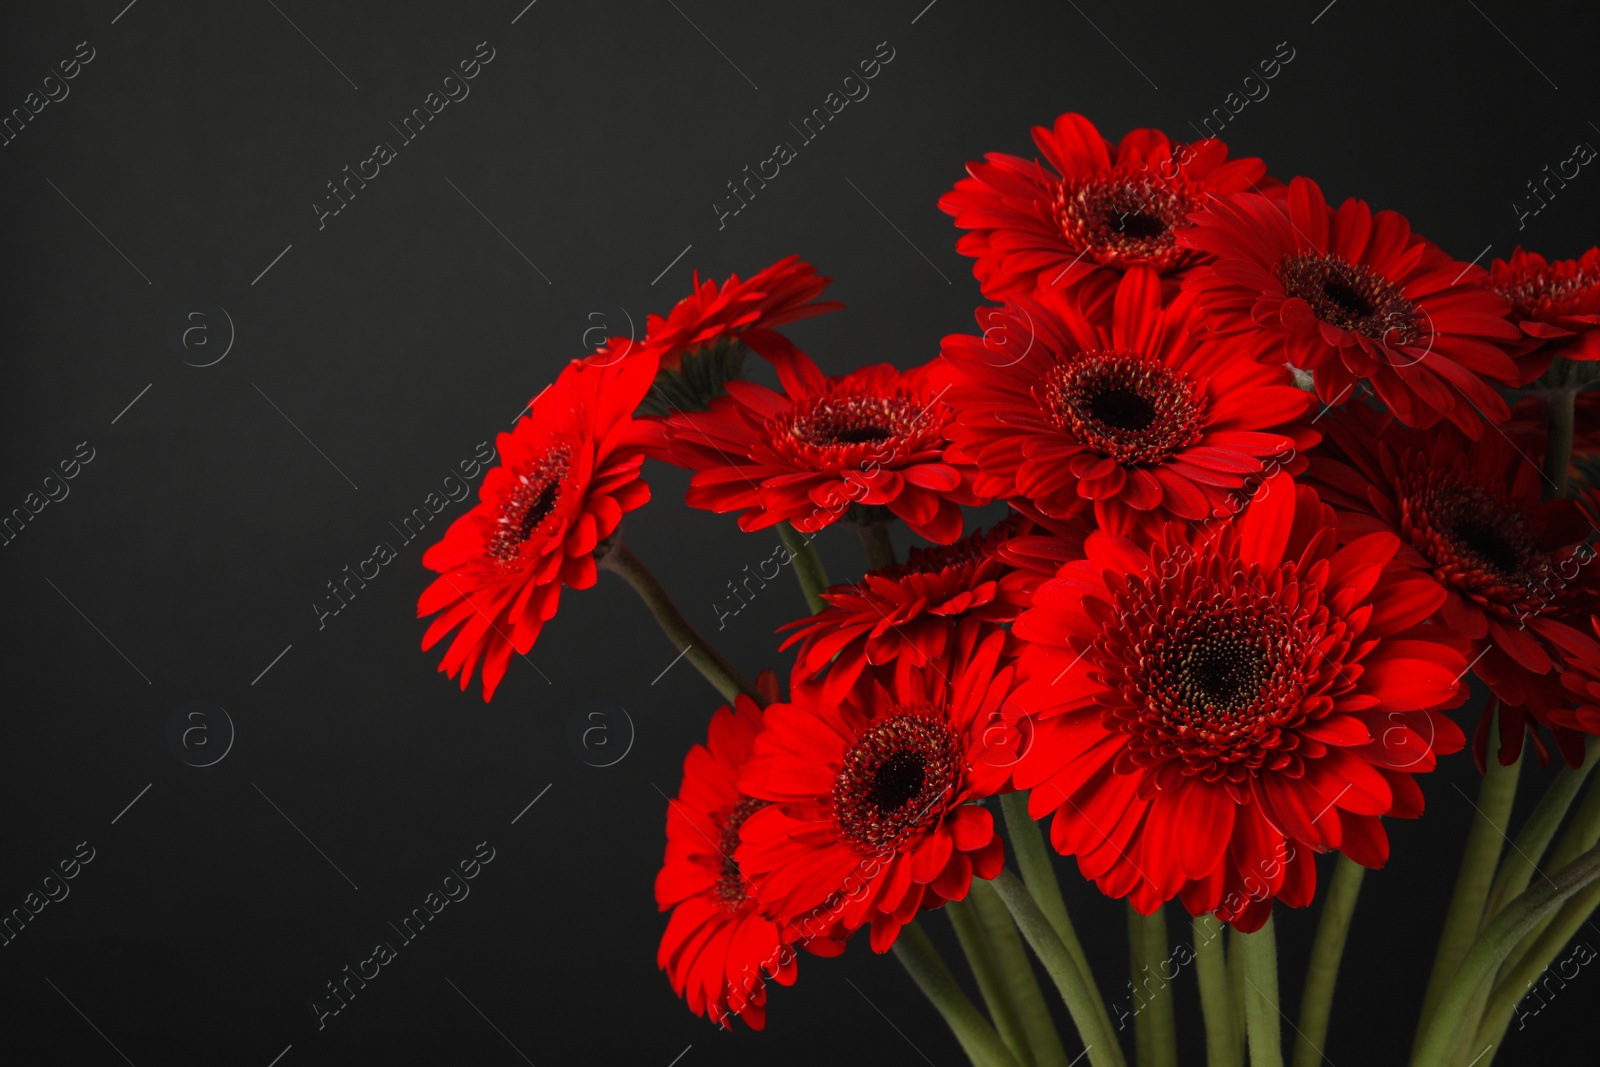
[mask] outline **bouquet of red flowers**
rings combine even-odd
[[[1329,201],[1310,178],[1278,179],[1213,138],[1185,145],[1143,128],[1112,144],[1080,114],[1032,131],[1041,159],[990,153],[942,198],[989,306],[922,367],[871,365],[831,378],[780,329],[840,305],[819,299],[829,280],[793,256],[745,278],[701,282],[638,340],[620,337],[573,361],[506,435],[474,507],[423,558],[437,576],[420,599],[425,649],[450,637],[440,669],[489,696],[557,612],[563,588],[586,589],[609,569],[636,589],[673,642],[727,701],[685,760],[655,894],[668,918],[657,961],[689,1008],[720,1025],[764,1026],[770,984],[794,984],[800,952],[833,957],[861,932],[875,953],[893,949],[979,1066],[1173,1064],[1178,1046],[1170,989],[1109,1012],[1062,901],[1051,848],[1108,897],[1127,899],[1134,972],[1168,958],[1171,902],[1191,915],[1209,1064],[1282,1065],[1281,1022],[1289,1021],[1296,1067],[1320,1063],[1338,967],[1363,874],[1389,858],[1385,819],[1422,817],[1427,772],[1470,745],[1483,782],[1411,1053],[1417,1067],[1489,1063],[1525,991],[1600,902],[1600,789],[1583,787],[1600,751],[1600,583],[1590,569],[1600,496],[1586,481],[1596,437],[1586,387],[1600,372],[1600,249],[1564,263],[1521,250],[1487,268],[1457,261],[1392,211]],[[736,517],[745,532],[775,527],[812,613],[781,628],[773,652],[795,652],[785,683],[769,669],[752,681],[687,622],[623,537],[623,517],[648,502],[647,459],[690,470],[688,505]],[[1311,906],[1319,895],[1317,855],[1336,851],[1298,1014],[1279,1004],[1273,908]],[[1566,765],[1508,847],[1503,836],[1524,752]],[[866,551],[862,578],[830,585],[812,540],[835,524],[854,526]],[[981,993],[981,1009],[964,993],[918,923],[940,909],[949,915]],[[1064,1000],[1078,1034],[1064,1043],[1026,953],[1030,948]],[[983,530],[966,510],[999,503],[1010,513]],[[750,352],[766,363],[776,389],[745,377]],[[896,558],[893,524],[928,544]],[[1467,712],[1473,676],[1487,701]]]

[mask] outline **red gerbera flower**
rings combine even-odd
[[[1310,407],[1310,395],[1294,387],[1288,370],[1241,358],[1235,348],[1195,338],[1191,299],[1181,295],[1163,311],[1159,280],[1150,268],[1134,267],[1121,276],[1109,314],[1091,317],[1072,301],[1054,294],[1014,298],[1005,310],[988,309],[991,322],[983,337],[945,337],[942,353],[958,374],[948,398],[961,414],[950,429],[954,455],[969,457],[978,467],[977,491],[996,497],[1025,498],[1046,515],[1065,519],[1092,501],[1097,522],[1110,533],[1125,534],[1139,527],[1152,531],[1171,519],[1203,519],[1224,508],[1231,493],[1280,466],[1293,471],[1305,466],[1299,452],[1319,439],[1310,428],[1290,425]]]
[[[1353,404],[1328,421],[1326,445],[1311,461],[1309,476],[1319,484],[1323,497],[1340,512],[1340,534],[1347,539],[1382,531],[1401,537],[1400,561],[1430,574],[1445,594],[1437,621],[1472,644],[1468,655],[1474,671],[1502,701],[1500,761],[1510,763],[1520,754],[1527,716],[1545,725],[1566,698],[1553,674],[1555,645],[1573,629],[1566,620],[1600,585],[1582,566],[1592,554],[1583,543],[1594,529],[1573,500],[1541,500],[1544,481],[1539,469],[1499,433],[1474,442],[1447,426],[1427,432],[1408,429],[1383,413]],[[1582,739],[1557,728],[1556,738],[1567,759],[1581,761]],[[1481,765],[1487,736],[1481,732],[1474,745]],[[1547,758],[1542,741],[1535,735],[1542,760]]]
[[[1291,365],[1311,373],[1319,396],[1327,404],[1340,404],[1363,378],[1407,425],[1428,428],[1445,416],[1474,438],[1483,432],[1479,411],[1497,423],[1508,417],[1507,405],[1484,376],[1509,383],[1518,377],[1515,365],[1502,346],[1522,336],[1508,318],[1509,303],[1484,285],[1483,269],[1455,261],[1430,242],[1413,234],[1405,218],[1393,211],[1372,212],[1366,203],[1350,198],[1335,212],[1313,180],[1295,177],[1284,202],[1249,193],[1214,201],[1180,237],[1180,244],[1214,255],[1216,261],[1186,277],[1215,332],[1244,334],[1247,348],[1263,363]]]
[[[827,670],[823,693],[827,700],[840,701],[869,664],[875,668],[892,667],[895,690],[905,690],[910,672],[928,670],[930,661],[943,658],[958,620],[997,624],[1011,621],[1019,609],[1001,598],[1001,583],[1008,569],[995,553],[1019,529],[1019,518],[1012,518],[987,531],[978,531],[948,546],[911,549],[906,563],[868,572],[858,584],[833,586],[821,595],[828,605],[816,614],[779,628],[794,631],[780,647],[781,651],[801,641],[793,676],[797,684]]]
[[[798,351],[776,328],[795,321],[840,309],[841,302],[816,300],[831,279],[817,275],[814,267],[791,255],[742,281],[733,273],[720,287],[712,280],[701,282],[696,272],[692,294],[679,301],[666,317],[650,315],[642,342],[623,336],[612,337],[587,360],[601,365],[647,354],[658,360],[657,388],[644,400],[644,411],[662,416],[671,410],[704,411],[710,399],[721,394],[726,382],[740,377],[746,347],[775,363],[788,362]]]
[[[727,395],[713,401],[707,413],[676,413],[662,423],[668,436],[662,458],[695,472],[686,498],[689,505],[718,512],[741,511],[738,525],[749,532],[787,521],[802,532],[812,533],[844,517],[851,506],[886,508],[922,537],[943,545],[957,540],[963,531],[960,506],[986,503],[972,489],[973,467],[944,458],[946,428],[955,414],[943,400],[938,368],[924,366],[902,373],[887,364],[870,365],[838,378],[826,378],[809,358],[797,352],[793,360],[778,367],[783,394],[750,382],[729,382]]]
[[[1552,713],[1552,717],[1559,725],[1591,736],[1600,735],[1600,647],[1590,634],[1574,630],[1558,639],[1557,643],[1561,648],[1565,668],[1561,675],[1565,688],[1577,701],[1577,707],[1563,707]],[[1588,628],[1594,636],[1600,636],[1600,616],[1591,615]]]
[[[968,174],[938,204],[965,233],[958,242],[958,251],[976,259],[973,270],[985,295],[998,301],[1013,293],[1030,294],[1038,284],[1071,290],[1085,284],[1091,291],[1114,286],[1117,274],[1134,266],[1149,267],[1166,276],[1182,271],[1202,258],[1194,250],[1179,246],[1175,236],[1210,196],[1279,185],[1266,177],[1266,165],[1257,158],[1228,159],[1226,145],[1213,138],[1176,146],[1158,129],[1136,129],[1113,147],[1083,115],[1064,114],[1050,128],[1034,127],[1033,139],[1049,166],[996,152],[968,165]]]
[[[736,698],[736,710],[723,705],[712,717],[706,744],[693,746],[685,760],[683,784],[668,809],[666,855],[654,887],[659,908],[673,911],[658,951],[658,964],[691,1010],[728,1029],[728,1017],[738,1015],[755,1031],[764,1028],[767,977],[789,986],[796,978],[795,954],[778,924],[760,915],[748,884],[734,860],[743,822],[767,803],[744,795],[737,787],[738,775],[762,729],[763,712],[754,700],[742,694]]]
[[[481,657],[484,700],[489,700],[503,676],[513,651],[525,655],[557,608],[562,584],[582,590],[596,583],[595,547],[614,532],[624,514],[649,500],[649,489],[641,477],[640,426],[631,419],[655,372],[652,356],[603,367],[574,362],[530,404],[530,413],[496,440],[501,463],[484,476],[477,505],[452,523],[442,540],[427,550],[422,563],[440,574],[418,600],[419,618],[440,612],[422,638],[425,651],[453,629],[457,631],[439,668],[466,688]]]
[[[1600,256],[1600,248],[1592,248],[1576,260],[1546,261],[1541,255],[1515,248],[1509,261],[1493,260],[1490,269],[1489,285],[1512,304],[1512,319],[1526,336],[1518,352],[1521,384],[1527,384],[1542,375],[1556,356],[1581,362],[1600,359]]]
[[[1440,628],[1422,625],[1445,596],[1435,583],[1393,563],[1400,539],[1382,532],[1336,547],[1333,511],[1282,473],[1270,480],[1238,521],[1201,533],[1174,523],[1149,550],[1098,533],[1089,537],[1086,560],[1065,565],[1013,627],[1023,642],[1016,706],[1035,717],[1033,744],[1013,772],[1018,788],[1031,788],[1030,810],[1037,819],[1054,810],[1051,841],[1106,893],[1148,914],[1176,895],[1195,916],[1209,911],[1247,933],[1263,925],[1276,898],[1296,907],[1310,903],[1316,882],[1313,853],[1336,848],[1366,867],[1382,866],[1389,853],[1381,815],[1413,817],[1422,812],[1422,795],[1411,777],[1464,744],[1462,732],[1440,711],[1464,700],[1466,659]]]
[[[736,858],[762,904],[798,935],[844,936],[870,924],[872,949],[883,953],[919,911],[966,897],[973,876],[992,879],[1003,865],[1003,847],[988,809],[968,802],[992,795],[1005,786],[1014,757],[1015,731],[994,729],[1013,669],[1001,659],[1007,635],[993,629],[980,639],[970,627],[935,669],[909,674],[903,688],[887,689],[868,676],[840,702],[825,698],[818,684],[797,687],[790,703],[769,706],[765,727],[739,781],[745,794],[772,802],[745,821]]]

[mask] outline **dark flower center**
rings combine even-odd
[[[1059,427],[1096,452],[1127,465],[1159,463],[1198,440],[1205,421],[1206,400],[1185,375],[1137,354],[1086,353],[1051,370],[1044,387],[1044,406]]]
[[[877,390],[854,383],[831,383],[821,391],[797,399],[790,413],[779,416],[767,424],[768,442],[785,463],[805,469],[829,472],[847,468],[869,469],[873,466],[892,466],[915,455],[942,446],[944,425],[954,415],[947,406],[904,386],[892,385]]]
[[[1144,263],[1162,272],[1180,266],[1194,257],[1176,245],[1176,230],[1188,225],[1187,215],[1202,205],[1183,178],[1169,183],[1143,167],[1107,172],[1075,185],[1064,181],[1057,191],[1055,211],[1063,236],[1097,263],[1124,268]]]
[[[721,873],[715,888],[718,899],[729,910],[736,910],[748,897],[747,884],[733,857],[740,843],[740,829],[748,817],[768,804],[765,800],[743,796],[730,810],[723,824],[717,845],[722,864]]]
[[[1107,691],[1101,702],[1106,722],[1127,734],[1133,760],[1145,764],[1178,760],[1209,780],[1240,778],[1257,768],[1283,768],[1299,743],[1294,729],[1305,720],[1307,699],[1341,683],[1339,673],[1348,638],[1321,603],[1318,586],[1299,581],[1292,563],[1267,572],[1215,554],[1215,549],[1192,550],[1170,577],[1134,578],[1118,596],[1113,619],[1095,642]]]
[[[1459,522],[1451,531],[1458,544],[1469,553],[1477,556],[1500,573],[1513,573],[1518,570],[1526,553],[1521,546],[1514,543],[1508,532],[1480,521],[1470,519]]]
[[[1421,319],[1415,305],[1403,295],[1399,287],[1368,267],[1349,263],[1338,256],[1305,253],[1286,257],[1274,271],[1288,294],[1305,301],[1316,318],[1338,328],[1357,333],[1389,346],[1399,347],[1416,343],[1423,333]]]
[[[880,442],[902,435],[915,420],[915,407],[900,397],[860,395],[833,395],[823,397],[793,417],[790,430],[794,437],[808,444],[825,448]]]
[[[503,502],[490,539],[489,555],[503,565],[519,563],[522,556],[522,546],[534,537],[540,526],[555,510],[561,498],[561,490],[568,471],[570,450],[563,444],[551,448],[545,455],[516,474],[517,482]]]
[[[1535,318],[1543,314],[1571,313],[1594,309],[1600,289],[1600,278],[1571,263],[1549,264],[1545,269],[1497,287],[1497,291],[1514,306],[1515,312],[1524,317]]]
[[[963,768],[961,749],[953,730],[929,708],[916,708],[877,722],[866,729],[846,754],[832,792],[832,812],[842,835],[864,850],[893,849],[939,819],[953,804]]]

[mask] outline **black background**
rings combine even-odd
[[[1180,4],[904,2],[756,5],[717,0],[593,3],[524,0],[438,4],[99,0],[7,6],[0,108],[9,112],[85,39],[96,57],[0,156],[6,242],[0,512],[16,507],[84,440],[95,458],[0,554],[7,609],[0,908],[9,910],[82,840],[97,857],[0,955],[2,1057],[18,1063],[168,1063],[320,1063],[523,1063],[641,1063],[704,1063],[960,1062],[959,1050],[897,964],[856,943],[842,960],[802,960],[799,986],[774,993],[766,1034],[722,1034],[681,1008],[653,963],[662,924],[651,895],[668,795],[717,700],[695,673],[671,648],[619,580],[569,595],[527,662],[516,660],[492,706],[456,690],[418,649],[422,542],[403,546],[390,530],[580,350],[585,328],[667,309],[698,270],[719,279],[797,252],[831,276],[847,310],[791,331],[833,373],[867,361],[924,362],[945,333],[969,329],[979,294],[936,200],[984,150],[1034,155],[1027,128],[1078,109],[1112,136],[1150,124],[1181,138],[1285,40],[1295,57],[1222,134],[1233,150],[1406,215],[1458,258],[1505,256],[1519,240],[1556,255],[1576,255],[1600,230],[1600,176],[1586,170],[1519,233],[1513,199],[1581,140],[1596,144],[1592,4],[1433,3]],[[1395,859],[1366,882],[1326,1052],[1331,1063],[1401,1063],[1467,824],[1477,774],[1463,756],[1426,781],[1428,818],[1391,826]],[[702,629],[715,632],[718,595],[776,542],[680,504],[685,476],[653,469],[654,503],[628,520],[628,537]],[[485,839],[497,855],[455,904],[319,1033],[309,1002]],[[483,40],[495,51],[465,100],[450,106],[323,230],[310,206]],[[885,40],[895,56],[856,102],[721,231],[712,203]],[[1579,1047],[1600,979],[1586,973],[1511,1040],[1500,1062],[1527,1063]],[[748,670],[776,664],[772,628],[804,611],[797,590],[775,584],[716,636]],[[1126,980],[1122,910],[1068,874],[1070,901],[1108,997]],[[167,745],[168,718],[193,698],[224,705],[238,731],[226,760],[187,767]],[[569,720],[592,700],[626,707],[637,730],[626,759],[599,769],[627,740],[622,720],[603,758],[568,743]],[[313,601],[383,540],[400,555],[319,631]],[[1293,1007],[1315,915],[1280,910],[1285,1004]],[[861,566],[856,541],[841,529],[821,538],[836,577]],[[178,335],[203,320],[214,347],[184,349]],[[1195,991],[1185,974],[1179,998],[1193,1037]],[[453,505],[424,535],[430,543],[465,505]],[[1526,774],[1523,805],[1545,779]]]

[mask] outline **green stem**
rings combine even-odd
[[[1081,970],[1067,952],[1056,932],[1022,881],[1009,869],[1003,869],[992,883],[1011,913],[1019,929],[1045,967],[1065,1002],[1086,1048],[1087,1057],[1092,1067],[1127,1067],[1122,1050],[1105,1014],[1094,1009],[1100,999],[1086,971]]]
[[[1015,1004],[1010,997],[984,928],[983,920],[970,900],[960,901],[952,900],[945,907],[986,1006],[998,1033],[1021,1067],[1036,1067]]]
[[[1245,1040],[1247,1028],[1246,1013],[1246,996],[1247,988],[1244,971],[1244,957],[1238,943],[1239,938],[1245,936],[1230,927],[1228,936],[1227,961],[1229,987],[1231,991],[1231,1004],[1233,1009],[1234,1027],[1242,1046]]]
[[[1086,958],[1069,916],[1047,845],[1040,827],[1028,814],[1028,792],[1017,791],[1002,795],[1001,804],[1010,838],[1024,882],[1077,966],[1088,973]]]
[[[1600,848],[1593,848],[1510,902],[1484,929],[1463,959],[1439,1000],[1438,1008],[1412,1061],[1412,1067],[1446,1067],[1464,1026],[1478,1024],[1466,1011],[1472,1001],[1492,979],[1507,956],[1534,926],[1600,877]]]
[[[867,556],[869,570],[879,570],[894,566],[897,560],[887,522],[856,523],[857,531]]]
[[[1569,474],[1575,426],[1575,388],[1569,387],[1544,393],[1547,433],[1544,462],[1546,480],[1545,498],[1568,496]]]
[[[1413,1051],[1420,1049],[1423,1036],[1429,1028],[1441,999],[1478,933],[1486,901],[1502,849],[1522,759],[1508,766],[1501,765],[1494,752],[1498,713],[1494,714],[1490,724],[1487,769],[1482,781],[1469,834],[1419,1017]]]
[[[828,588],[828,580],[822,563],[813,543],[813,538],[800,532],[787,523],[779,523],[778,528],[779,534],[793,561],[795,575],[813,615],[820,612],[826,605],[820,594]]]
[[[765,700],[745,676],[690,625],[660,583],[640,559],[619,542],[602,559],[602,565],[618,574],[640,595],[669,639],[730,704],[740,692],[763,704]]]
[[[1600,781],[1590,786],[1566,830],[1562,835],[1551,854],[1550,866],[1557,867],[1564,866],[1595,845],[1600,838]]]
[[[1325,896],[1308,967],[1305,990],[1302,998],[1291,1067],[1317,1067],[1323,1058],[1337,976],[1365,869],[1341,854],[1337,860],[1330,885]]]
[[[1498,1045],[1532,982],[1546,969],[1600,904],[1600,882],[1595,882],[1569,899],[1530,948],[1515,963],[1503,966],[1492,993],[1474,1044],[1481,1049],[1485,1044]]]
[[[1227,971],[1228,964],[1222,936],[1225,928],[1210,914],[1195,917],[1192,924],[1197,974],[1206,1029],[1207,1067],[1242,1067],[1242,1050],[1239,1031],[1236,1026]]]
[[[1144,988],[1147,1001],[1135,1017],[1135,1031],[1137,1058],[1141,1067],[1177,1067],[1177,1045],[1172,986],[1165,973],[1166,965],[1171,961],[1165,912],[1160,909],[1150,916],[1141,915],[1131,904],[1127,907],[1131,970],[1135,986]],[[1158,986],[1152,990],[1148,979],[1152,975]]]
[[[1018,1067],[1017,1062],[995,1031],[963,992],[921,927],[914,922],[903,928],[894,942],[894,952],[921,990],[940,1012],[972,1062],[979,1067]]]
[[[1600,746],[1600,737],[1589,737],[1585,762],[1579,768],[1563,767],[1524,824],[1515,841],[1513,849],[1507,854],[1495,879],[1484,918],[1491,918],[1510,900],[1526,888],[1539,860],[1549,846],[1573,801],[1596,764]]]
[[[1037,1067],[1069,1067],[1069,1061],[1019,932],[1005,905],[992,885],[986,880],[974,879],[969,897],[980,916],[986,937],[1008,997],[1015,1008]]]
[[[1276,950],[1274,924],[1270,917],[1256,933],[1244,934],[1235,931],[1233,950],[1241,954],[1245,989],[1245,1006],[1250,1066],[1255,1067],[1283,1067]]]

